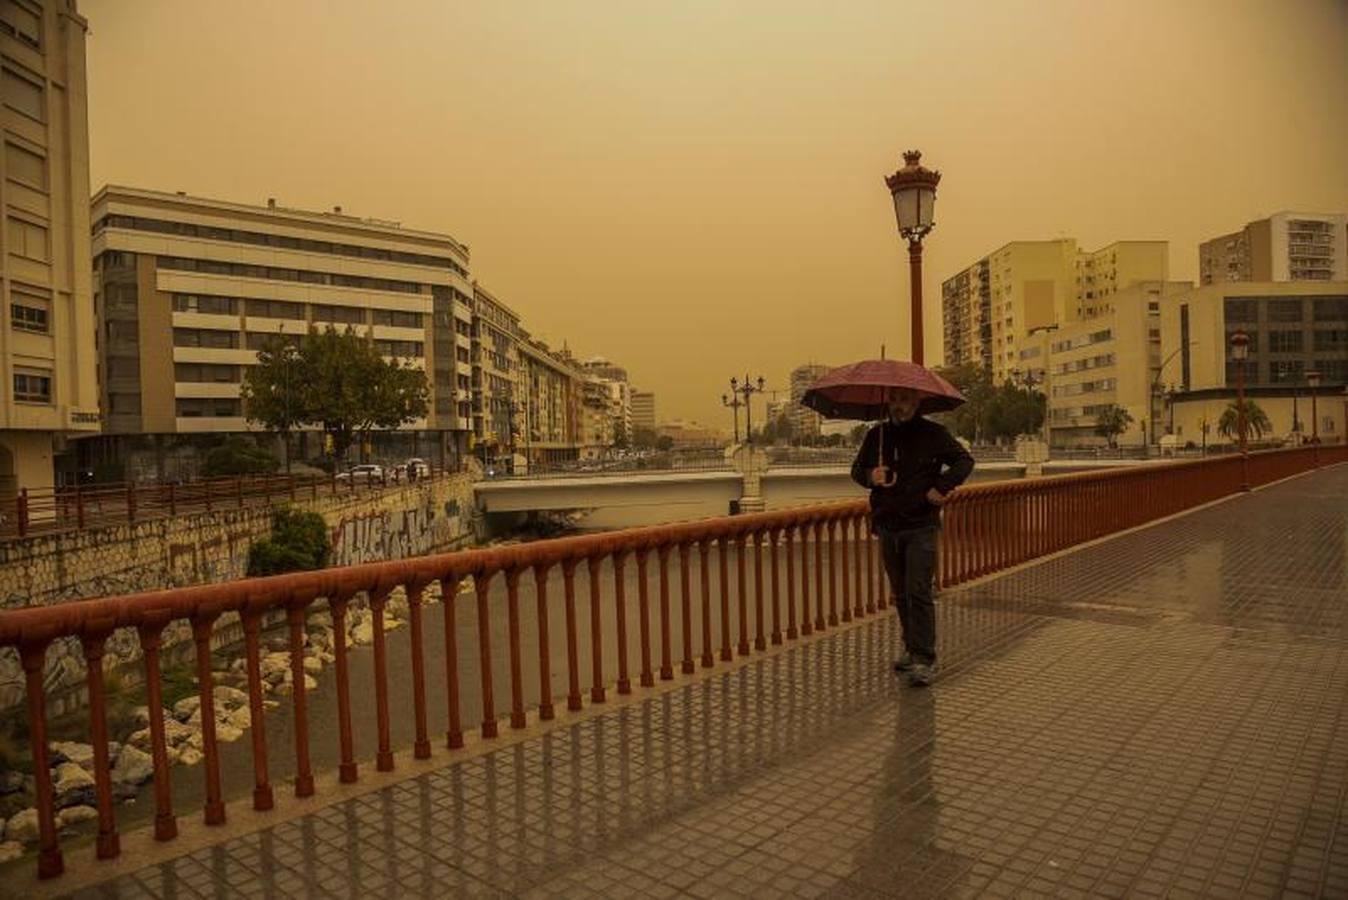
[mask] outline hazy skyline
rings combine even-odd
[[[1142,2],[748,3],[708,0],[663,4],[525,2],[503,3],[190,2],[186,0],[80,0],[92,30],[88,43],[92,186],[115,183],[235,201],[343,211],[448,233],[471,246],[473,276],[518,313],[532,335],[624,365],[637,388],[656,392],[658,414],[729,427],[719,400],[730,376],[763,375],[782,390],[790,367],[811,360],[839,364],[879,353],[908,354],[907,262],[882,180],[913,147],[943,176],[924,266],[927,360],[940,361],[940,281],[1009,240],[1074,237],[1088,250],[1119,239],[1169,240],[1171,278],[1195,279],[1198,242],[1282,209],[1348,210],[1348,115],[1341,96],[1348,81],[1348,2]]]

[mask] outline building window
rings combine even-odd
[[[36,49],[41,49],[41,15],[40,10],[18,0],[0,0],[0,30]]]
[[[1258,300],[1248,299],[1226,298],[1224,308],[1226,322],[1249,323],[1254,323],[1258,321]]]
[[[387,340],[375,340],[374,345],[376,350],[380,355],[390,357],[408,357],[419,358],[425,355],[423,342]]]
[[[186,383],[239,383],[241,379],[241,367],[237,365],[196,363],[175,363],[175,381]]]
[[[1302,322],[1302,303],[1300,299],[1275,299],[1269,301],[1268,316],[1270,322]]]
[[[1298,330],[1277,330],[1268,332],[1269,340],[1268,351],[1274,353],[1298,353],[1303,351],[1303,332]]]
[[[1334,329],[1330,330],[1318,330],[1314,332],[1314,351],[1321,352],[1348,351],[1348,330],[1342,329]]]
[[[1260,367],[1258,362],[1248,359],[1244,364],[1244,376],[1247,384],[1258,383]],[[1235,361],[1228,359],[1226,363],[1226,383],[1228,387],[1236,386],[1238,378],[1238,365]]]
[[[239,336],[237,332],[205,329],[196,329],[174,328],[173,335],[174,347],[192,347],[222,349],[237,349],[239,344]]]
[[[7,224],[7,234],[8,250],[12,254],[43,262],[50,261],[50,253],[47,228],[28,221],[10,217]]]
[[[50,404],[52,400],[52,377],[50,373],[29,371],[16,371],[13,376],[14,398],[16,402],[43,404]]]
[[[1341,321],[1348,322],[1348,297],[1323,297],[1314,299],[1313,310],[1313,317],[1316,322],[1329,321]]]
[[[1298,361],[1270,361],[1269,366],[1269,383],[1301,383],[1304,379],[1304,362]]]
[[[47,299],[15,293],[11,305],[11,324],[14,329],[36,333],[45,334],[50,332],[50,305]]]
[[[10,142],[5,142],[5,169],[7,177],[43,191],[47,190],[47,167],[45,157]]]
[[[293,320],[304,320],[304,304],[285,301],[269,300],[246,300],[245,311],[245,316]]]
[[[1320,372],[1323,385],[1341,385],[1348,382],[1348,359],[1341,358],[1328,360],[1317,360],[1314,365],[1316,370]]]
[[[280,342],[297,345],[299,341],[299,335],[287,335],[276,333],[250,331],[245,334],[245,348],[251,350],[273,349]]]
[[[176,398],[176,417],[186,418],[209,417],[242,417],[242,408],[241,401],[237,399],[207,398]]]
[[[238,309],[238,298],[211,295],[173,294],[172,307],[175,312],[190,312],[206,314],[231,315],[237,315]]]
[[[327,322],[345,324],[365,324],[365,310],[361,308],[331,305],[315,305],[313,309],[313,321],[318,322]]]
[[[45,121],[44,82],[40,77],[21,74],[6,65],[3,70],[3,98],[5,105],[39,121]]]
[[[377,325],[410,328],[423,328],[422,314],[418,313],[378,309],[374,309],[373,314],[373,324]]]

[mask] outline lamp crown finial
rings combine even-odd
[[[903,153],[903,157],[906,165],[915,167],[920,164],[921,152],[917,150],[910,150]]]

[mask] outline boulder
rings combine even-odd
[[[323,663],[322,659],[316,656],[305,656],[303,667],[306,675],[317,675],[321,673],[323,669]]]
[[[114,784],[139,785],[149,781],[154,775],[153,759],[151,755],[129,744],[123,747],[111,772],[111,777]]]
[[[9,819],[5,826],[4,837],[7,842],[17,842],[23,844],[37,843],[39,831],[37,809],[31,807],[20,812]]]
[[[371,620],[363,620],[351,630],[350,635],[351,643],[356,646],[368,645],[373,643],[373,626]]]
[[[135,725],[140,728],[144,728],[148,727],[149,721],[149,714],[148,707],[144,706],[137,706],[131,711],[130,718]]]
[[[3,832],[3,821],[32,805],[34,801],[34,795],[29,792],[25,792],[6,795],[0,798],[0,832]]]
[[[251,726],[251,711],[246,705],[233,711],[222,721],[232,727],[239,729],[245,729]]]
[[[24,855],[24,849],[23,844],[16,841],[4,841],[0,843],[0,865],[19,858]]]
[[[0,773],[0,796],[24,792],[29,786],[25,775],[17,771],[5,771]]]
[[[50,742],[49,747],[49,764],[54,767],[66,762],[73,762],[87,769],[91,769],[93,764],[93,748],[90,744],[74,742]]]
[[[213,696],[218,710],[223,709],[231,711],[248,705],[248,695],[245,691],[229,686],[221,685],[214,689]]]
[[[56,826],[59,831],[82,822],[97,819],[98,813],[96,807],[85,805],[66,808],[60,810],[56,817]]]
[[[200,697],[195,695],[184,698],[173,705],[173,717],[180,722],[188,722],[194,715],[199,713],[201,702]],[[196,719],[199,721],[199,714]]]
[[[182,765],[189,766],[199,764],[204,757],[201,752],[191,747],[186,747],[179,753],[177,762]]]
[[[217,741],[222,742],[232,742],[237,740],[244,734],[242,729],[227,723],[218,723],[216,727],[216,733]],[[200,746],[200,736],[198,732],[197,740],[195,743],[196,748]],[[189,744],[189,748],[195,745]]]
[[[65,762],[56,767],[54,771],[53,787],[55,795],[55,804],[58,809],[82,805],[92,805],[95,801],[95,782],[93,777],[84,767],[72,762]]]
[[[260,661],[260,671],[262,679],[275,684],[287,677],[290,670],[290,653],[270,653]]]

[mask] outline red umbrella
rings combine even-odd
[[[830,370],[810,387],[803,396],[801,403],[828,418],[839,419],[879,420],[888,417],[887,393],[890,388],[909,388],[924,395],[918,407],[918,413],[933,413],[951,410],[966,401],[964,396],[945,379],[921,365],[907,361],[879,359],[861,361]]]

